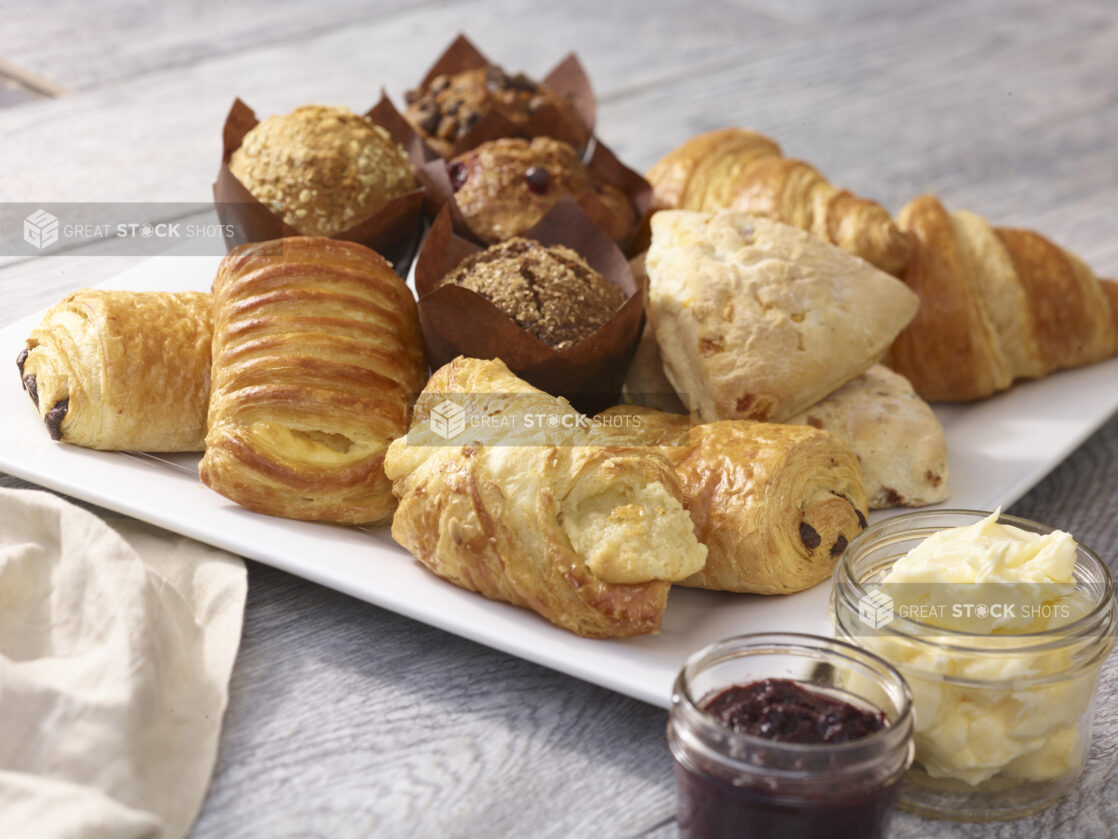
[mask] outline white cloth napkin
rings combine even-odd
[[[0,489],[0,837],[154,839],[186,836],[200,809],[214,765],[230,676],[240,639],[246,591],[245,563],[232,555],[134,521],[105,521],[47,492]]]

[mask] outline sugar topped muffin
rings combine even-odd
[[[306,105],[287,114],[270,117],[251,129],[230,159],[230,170],[251,194],[301,234],[329,236],[349,228],[390,200],[417,188],[407,155],[383,128],[344,107]]]
[[[510,138],[487,142],[453,159],[448,166],[448,173],[458,206],[470,231],[483,242],[492,243],[518,235],[531,227],[565,195],[571,196],[588,216],[616,242],[624,243],[633,235],[637,222],[636,213],[627,196],[617,187],[600,181],[582,161],[572,145],[551,138],[539,137],[531,140]]]
[[[405,95],[407,106],[404,116],[438,154],[448,157],[457,141],[461,139],[489,112],[497,111],[521,131],[542,108],[551,107],[558,111],[560,119],[548,128],[553,135],[577,147],[582,147],[589,140],[589,131],[579,116],[571,100],[521,73],[509,75],[498,65],[491,64],[483,68],[475,68],[451,75],[437,75],[427,87],[409,91]]]
[[[585,339],[607,322],[624,302],[627,296],[584,261],[575,251],[560,245],[546,246],[532,240],[513,238],[468,257],[439,284],[463,286],[487,298],[521,327],[555,349],[566,349]]]

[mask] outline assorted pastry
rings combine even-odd
[[[1028,379],[1118,354],[1118,283],[1098,279],[1081,261],[1037,233],[996,227],[971,212],[946,210],[934,196],[917,197],[893,220],[881,205],[838,188],[763,135],[736,127],[702,134],[669,153],[649,171],[655,213],[644,226],[648,185],[601,147],[585,162],[592,121],[558,70],[542,83],[502,70],[460,38],[384,125],[340,107],[305,106],[259,123],[239,100],[230,113],[218,201],[231,182],[287,226],[273,237],[234,248],[222,261],[209,293],[78,291],[49,310],[17,358],[21,382],[53,440],[96,449],[203,452],[198,473],[204,485],[256,513],[345,524],[391,524],[392,537],[433,573],[467,590],[533,610],[559,627],[592,638],[628,637],[657,631],[672,585],[772,595],[801,591],[826,579],[872,508],[934,504],[950,496],[946,442],[927,400],[975,400]],[[407,122],[438,155],[453,194],[427,232],[412,293],[380,251],[344,238],[379,209],[410,195],[417,214],[428,185],[399,142]],[[510,441],[502,424],[528,414],[553,418],[556,434]],[[443,404],[452,393],[466,415],[487,418],[449,438]],[[418,235],[417,217],[400,211],[384,230],[388,244]],[[629,266],[623,251],[640,229],[649,248]],[[486,248],[453,235],[460,223]]]

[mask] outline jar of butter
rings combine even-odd
[[[853,540],[836,566],[831,604],[836,636],[877,654],[901,671],[914,696],[916,759],[900,790],[899,806],[929,817],[981,821],[1014,818],[1043,809],[1067,792],[1079,778],[1090,748],[1095,697],[1101,665],[1114,646],[1118,619],[1111,573],[1096,554],[1064,532],[998,512],[931,510],[902,515],[873,524]]]

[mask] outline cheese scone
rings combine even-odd
[[[677,393],[686,394],[692,408],[705,421],[742,418],[780,422],[817,402],[875,363],[917,311],[918,297],[900,281],[839,248],[795,227],[734,211],[708,213],[668,209],[652,216],[652,238],[646,261],[649,283],[648,313],[662,354],[664,371]]]

